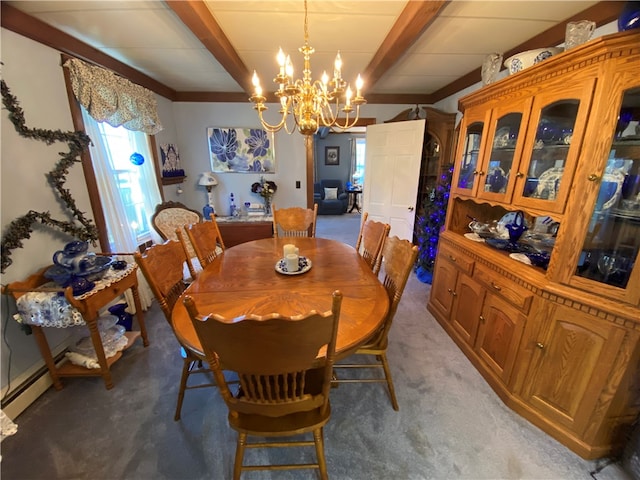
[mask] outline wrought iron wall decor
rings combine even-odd
[[[0,84],[3,104],[8,112],[8,117],[21,137],[44,141],[48,146],[56,142],[66,142],[70,151],[58,153],[62,158],[58,161],[53,169],[46,174],[48,180],[66,206],[71,211],[71,215],[80,225],[73,220],[61,220],[53,218],[49,212],[37,212],[31,209],[24,215],[13,220],[7,227],[1,242],[1,270],[2,274],[12,264],[11,255],[11,250],[24,247],[22,241],[29,238],[35,223],[39,223],[46,226],[66,233],[77,239],[89,241],[96,245],[98,234],[97,228],[89,218],[78,208],[70,190],[65,187],[66,175],[75,162],[81,162],[78,158],[84,149],[91,143],[91,139],[83,132],[64,132],[60,130],[32,129],[26,127],[24,113],[16,97],[12,95],[4,80],[0,80]]]

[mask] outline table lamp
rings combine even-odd
[[[205,172],[201,174],[198,184],[201,186],[205,186],[207,190],[207,204],[203,208],[203,213],[205,220],[209,220],[211,218],[211,214],[216,212],[213,205],[212,187],[218,184],[217,180],[212,172]]]

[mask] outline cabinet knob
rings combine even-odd
[[[537,348],[541,350],[545,347],[543,343],[537,342],[536,345]]]
[[[414,209],[414,207],[413,206],[409,206],[407,207],[409,211],[413,211]]]
[[[496,290],[497,291],[501,291],[501,287],[498,285],[492,282],[491,283],[492,288]]]
[[[447,292],[451,294],[453,291],[450,287],[449,289],[448,287]]]
[[[484,323],[485,322],[485,318],[481,315],[479,317],[480,322]]]
[[[449,261],[456,262],[456,257],[452,256],[453,255],[448,255],[448,258],[451,260]]]
[[[525,174],[521,172],[517,172],[516,175],[517,178],[520,178],[525,176]]]
[[[458,294],[454,291],[451,292],[452,296],[456,297],[457,295]]]
[[[595,174],[591,174],[588,176],[588,180],[594,182],[594,181],[598,181],[602,178],[599,175]]]

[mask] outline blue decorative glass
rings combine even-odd
[[[211,215],[215,213],[214,209],[211,205],[207,204],[206,204],[203,209],[203,214],[205,221],[207,220],[211,220]]]
[[[640,1],[627,1],[620,14],[618,18],[618,30],[621,31],[632,30],[630,29],[640,28]]]
[[[138,166],[143,164],[145,159],[144,158],[141,154],[137,153],[133,153],[130,157],[130,160],[132,164]]]

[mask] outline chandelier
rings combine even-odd
[[[268,109],[265,105],[266,98],[263,94],[257,74],[254,69],[252,81],[255,90],[250,100],[255,104],[253,108],[257,111],[263,128],[271,133],[283,129],[290,134],[294,131],[296,126],[301,134],[310,135],[315,134],[320,126],[345,130],[355,126],[359,118],[360,105],[365,104],[366,100],[361,94],[363,83],[361,76],[357,76],[355,98],[350,86],[341,77],[342,60],[338,51],[334,66],[334,74],[332,80],[324,71],[320,81],[312,81],[311,74],[310,56],[314,53],[314,48],[308,44],[308,35],[307,0],[304,0],[304,45],[298,49],[303,54],[304,60],[303,78],[293,80],[293,65],[289,56],[280,49],[277,55],[279,72],[274,81],[279,87],[274,93],[279,99],[281,107],[279,111],[281,118],[277,124],[269,124],[263,117],[263,112]],[[289,126],[288,117],[293,116],[294,125]],[[339,117],[342,112],[345,117]]]

